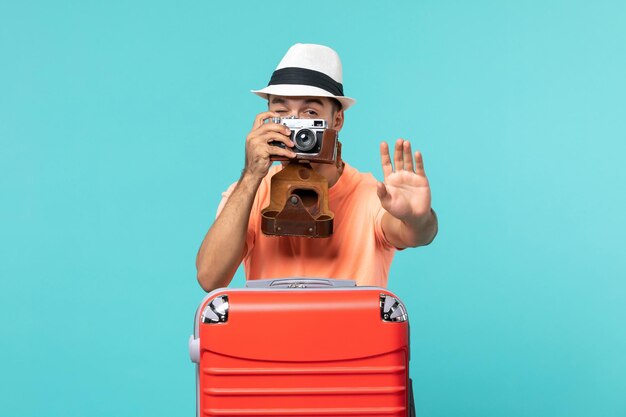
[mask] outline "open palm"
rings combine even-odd
[[[431,193],[429,183],[424,171],[424,167],[421,153],[417,151],[412,155],[411,145],[408,140],[398,139],[395,144],[394,155],[394,162],[392,166],[389,148],[386,142],[381,143],[380,148],[382,166],[384,177],[384,182],[378,182],[377,193],[383,207],[389,214],[398,219],[411,222],[430,213],[431,207]]]

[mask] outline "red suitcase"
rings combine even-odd
[[[197,416],[216,416],[326,416],[406,417],[415,415],[409,371],[409,326],[406,308],[394,294],[381,287],[357,287],[352,280],[292,279],[249,281],[246,289],[224,288],[213,291],[206,296],[196,311],[194,333],[189,340],[190,356],[197,365]]]

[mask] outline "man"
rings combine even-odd
[[[384,183],[376,181],[371,174],[363,174],[344,162],[337,164],[312,164],[313,169],[328,179],[330,210],[335,214],[333,235],[327,238],[281,237],[262,235],[260,227],[260,211],[269,204],[270,177],[282,168],[279,164],[273,167],[269,157],[276,155],[292,158],[296,155],[289,148],[294,146],[286,126],[266,121],[272,117],[288,117],[325,119],[331,128],[340,131],[344,122],[344,112],[356,101],[343,95],[341,62],[336,52],[324,45],[298,44],[291,47],[274,72],[267,88],[252,92],[268,100],[268,111],[258,114],[246,139],[246,162],[240,179],[225,192],[215,221],[203,241],[197,256],[198,282],[207,292],[229,284],[243,259],[247,279],[294,277],[319,277],[356,280],[357,285],[372,285],[386,287],[388,272],[395,250],[430,244],[437,232],[437,218],[431,207],[431,195],[420,152],[412,154],[410,141],[398,139],[395,145],[393,166],[386,141],[380,144]],[[283,142],[287,148],[270,145],[272,141]]]

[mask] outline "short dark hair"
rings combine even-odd
[[[333,106],[333,112],[335,113],[342,109],[342,104],[337,99],[330,97],[329,97]]]

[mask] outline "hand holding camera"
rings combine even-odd
[[[278,157],[289,159],[295,158],[295,153],[290,149],[296,145],[290,138],[290,129],[286,126],[270,122],[265,124],[265,121],[274,117],[280,117],[277,113],[268,111],[258,114],[255,119],[252,129],[246,139],[246,159],[244,171],[244,175],[248,174],[259,180],[266,176],[272,163],[273,158]],[[270,143],[281,143],[283,147],[270,145]]]

